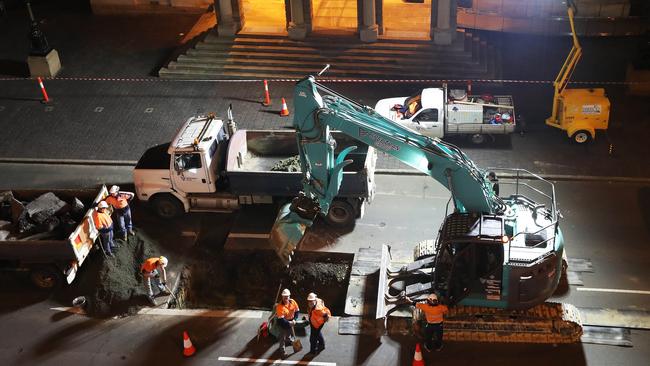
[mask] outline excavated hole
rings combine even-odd
[[[184,270],[177,294],[178,303],[172,302],[171,307],[182,308],[261,309],[270,310],[275,303],[279,288],[289,288],[302,311],[306,311],[306,297],[309,292],[314,292],[323,299],[334,315],[343,314],[353,255],[341,253],[299,252],[288,269],[280,264],[274,252],[270,251],[260,251],[252,252],[225,252],[220,258],[205,256],[196,260]]]

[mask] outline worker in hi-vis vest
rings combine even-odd
[[[156,279],[158,288],[162,294],[169,294],[166,285],[167,277],[165,268],[168,264],[167,258],[163,256],[149,258],[141,265],[141,271],[143,275],[148,295],[148,300],[154,305],[156,305],[155,301],[153,297],[154,295],[151,283],[152,278]]]
[[[129,203],[135,195],[133,192],[121,191],[119,186],[113,185],[109,191],[109,196],[105,199],[107,203],[113,207],[113,214],[115,218],[116,226],[116,231],[119,239],[127,241],[127,235],[136,235],[132,229],[131,211],[130,208]]]
[[[100,239],[104,251],[108,256],[113,257],[113,250],[117,249],[117,247],[114,243],[113,238],[113,222],[108,211],[108,204],[104,201],[100,201],[92,215],[93,222],[96,228],[99,232]]]
[[[426,322],[425,329],[425,348],[428,352],[432,350],[435,336],[435,345],[436,351],[441,351],[443,344],[443,328],[444,314],[448,313],[448,308],[446,305],[440,304],[436,294],[430,294],[426,300],[426,302],[420,302],[416,303],[416,308],[420,309],[425,315]],[[412,304],[413,300],[408,299]]]

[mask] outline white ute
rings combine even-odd
[[[502,95],[493,96],[486,94],[479,96],[467,96],[464,90],[452,90],[448,94],[446,87],[441,88],[426,88],[413,96],[382,99],[377,102],[375,109],[379,114],[423,135],[431,137],[443,138],[448,135],[465,135],[470,137],[472,142],[479,144],[484,142],[486,136],[514,133],[516,127],[514,105],[512,96]],[[415,111],[412,115],[399,113],[396,105],[407,107],[415,102]]]

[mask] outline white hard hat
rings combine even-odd
[[[290,289],[284,289],[281,294],[281,296],[290,296],[291,294],[289,290]]]
[[[309,293],[307,299],[307,301],[313,301],[317,299],[317,295],[314,293]]]
[[[98,204],[98,208],[108,208],[108,206],[107,202],[103,201],[100,201]]]
[[[160,256],[159,259],[160,264],[164,267],[167,266],[168,263],[168,259],[165,257],[164,256]]]
[[[110,187],[109,192],[110,193],[112,194],[115,193],[119,192],[120,187],[116,185],[114,185]]]

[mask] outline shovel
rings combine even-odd
[[[292,345],[294,353],[301,351],[303,347],[300,340],[296,338],[294,328],[292,325],[291,328],[292,335],[294,339],[292,343]]]

